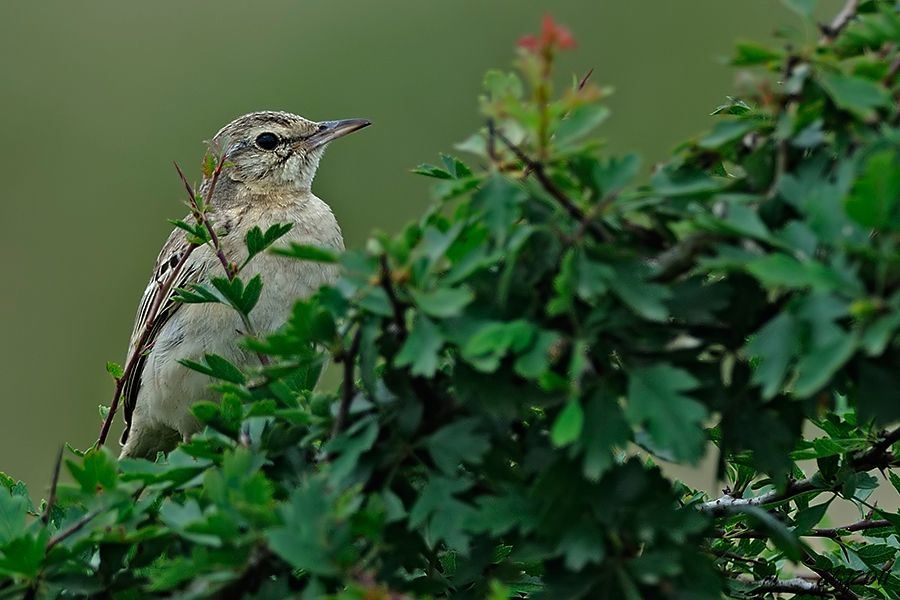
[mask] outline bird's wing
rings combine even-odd
[[[121,439],[122,444],[126,441],[130,429],[131,419],[136,403],[146,358],[160,330],[182,304],[172,300],[176,289],[184,287],[193,282],[199,281],[202,275],[203,261],[189,260],[182,263],[182,257],[192,249],[181,229],[175,229],[171,234],[161,250],[152,276],[141,299],[132,334],[128,354],[138,353],[136,366],[128,373],[122,389],[123,399],[123,413],[126,426]],[[159,307],[149,333],[141,348],[137,347],[152,316],[153,308],[159,302]],[[174,281],[162,298],[160,296],[167,281],[174,276]]]

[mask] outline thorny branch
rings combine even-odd
[[[56,496],[61,467],[64,446],[60,446],[58,450],[56,458],[48,496],[45,508],[41,516],[41,522],[46,526],[49,522],[52,509],[56,501]]]
[[[343,365],[342,395],[337,414],[335,418],[331,435],[332,439],[344,430],[350,407],[355,394],[355,380],[354,380],[356,360],[361,341],[362,328],[359,326],[354,335],[350,347],[341,351],[338,358]]]
[[[494,129],[494,134],[525,166],[529,171],[533,173],[545,191],[552,196],[569,215],[580,223],[583,223],[588,231],[601,242],[606,242],[610,241],[609,233],[598,221],[590,219],[565,193],[546,173],[543,163],[530,158],[523,150],[514,144],[498,129]]]
[[[109,411],[102,425],[95,447],[101,446],[105,443],[113,420],[117,412],[125,382],[129,380],[137,366],[140,356],[149,349],[147,345],[162,306],[163,301],[167,298],[180,272],[197,245],[190,242],[180,257],[175,267],[171,269],[167,278],[161,285],[148,313],[144,328],[138,340],[132,348],[124,366],[122,375],[115,379],[116,384],[113,399],[110,405]],[[211,177],[210,183],[203,201],[204,206],[208,206],[225,163],[225,154],[219,160]],[[196,198],[192,189],[177,164],[176,168],[186,186],[191,198],[192,211],[197,219],[197,208]]]
[[[222,266],[229,280],[233,279],[237,273],[237,265],[229,261],[222,250],[220,241],[212,223],[206,216],[207,210],[220,174],[225,162],[225,155],[223,154],[219,161],[213,174],[208,193],[204,199],[202,208],[198,205],[196,195],[192,185],[188,181],[177,162],[173,162],[180,178],[184,185],[189,198],[189,205],[196,222],[203,225],[209,235],[214,251]]]
[[[219,177],[226,160],[225,154],[223,154],[217,164],[212,176],[211,182],[202,206],[198,205],[195,191],[176,162],[174,164],[179,176],[183,183],[189,197],[189,204],[194,218],[198,224],[202,224],[209,236],[211,244],[215,254],[222,266],[229,281],[233,280],[241,269],[236,263],[228,260],[222,248],[218,235],[212,222],[206,214]],[[244,334],[253,338],[259,337],[247,314],[238,309],[238,313],[244,327]],[[267,365],[269,361],[267,356],[257,351],[257,357],[262,365]]]

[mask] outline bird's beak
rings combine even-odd
[[[342,119],[344,120],[324,121],[319,123],[318,131],[312,135],[306,138],[305,142],[311,148],[315,148],[328,143],[338,138],[368,126],[372,123],[365,119]]]

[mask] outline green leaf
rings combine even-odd
[[[792,10],[805,19],[810,20],[817,4],[819,0],[782,0],[787,7]]]
[[[333,558],[331,546],[338,534],[330,514],[330,495],[320,479],[308,479],[291,492],[290,502],[279,509],[283,525],[268,532],[266,536],[271,550],[296,569],[300,569],[314,575],[331,576],[338,574],[338,567]]]
[[[869,157],[861,174],[845,202],[845,209],[848,216],[862,226],[870,228],[881,228],[890,227],[900,230],[900,221],[897,214],[897,204],[900,199],[900,162],[896,150],[884,150]]]
[[[698,146],[705,149],[715,149],[727,144],[741,139],[744,135],[758,127],[758,122],[747,119],[737,120],[720,121],[716,123],[711,133],[699,140]]]
[[[477,369],[484,372],[493,372],[498,368],[501,360],[510,351],[518,353],[529,347],[536,332],[533,325],[527,321],[521,319],[512,322],[492,321],[479,324],[462,346],[462,356]]]
[[[646,273],[646,269],[636,263],[626,266],[618,264],[606,282],[613,293],[626,305],[639,316],[651,321],[664,321],[670,313],[663,302],[671,297],[671,292],[664,286],[646,281],[643,277]]]
[[[488,436],[478,431],[479,424],[477,420],[472,418],[467,418],[447,425],[425,439],[425,444],[435,463],[443,472],[449,475],[454,474],[461,463],[480,464],[483,456],[490,448]]]
[[[70,460],[65,461],[69,470],[75,480],[86,494],[93,495],[102,490],[114,490],[118,480],[116,461],[105,447],[88,451],[80,464]]]
[[[637,176],[641,166],[641,158],[635,154],[629,154],[622,157],[610,157],[604,161],[599,162],[594,166],[592,174],[594,183],[604,196],[619,192]]]
[[[264,234],[259,227],[253,227],[246,232],[245,241],[248,252],[248,256],[244,263],[245,266],[254,257],[266,249],[279,239],[288,233],[293,228],[293,224],[287,223],[283,224],[276,224],[269,226]]]
[[[581,434],[584,422],[584,413],[580,403],[577,398],[568,401],[553,423],[551,431],[551,440],[554,445],[558,447],[565,446],[575,441]]]
[[[749,355],[757,359],[757,364],[753,372],[752,381],[762,387],[763,398],[771,399],[779,392],[788,370],[789,363],[797,348],[797,338],[799,334],[799,326],[794,317],[788,312],[782,312],[770,321],[752,337],[746,348]]]
[[[798,537],[786,527],[784,523],[769,512],[759,507],[743,505],[734,508],[735,512],[747,514],[759,525],[768,532],[772,541],[785,555],[788,559],[796,561],[801,559],[804,553],[802,544]]]
[[[576,108],[560,123],[555,133],[553,140],[556,145],[562,148],[570,145],[584,137],[608,118],[610,112],[607,107],[597,104],[587,104]]]
[[[772,63],[781,60],[783,56],[783,52],[752,42],[737,42],[735,54],[730,63],[735,66],[749,66]]]
[[[243,314],[249,315],[258,302],[260,297],[263,285],[261,275],[257,274],[247,283],[241,296],[240,309]]]
[[[823,87],[838,107],[849,111],[864,119],[873,117],[877,108],[890,108],[893,102],[889,91],[883,86],[876,82],[859,77],[846,75],[839,73],[822,73],[819,78]]]
[[[124,370],[122,366],[115,362],[111,361],[107,361],[106,366],[106,371],[115,379],[120,379],[124,374]]]
[[[453,156],[441,153],[440,157],[448,172],[453,178],[458,179],[466,178],[472,176],[472,172],[467,165],[457,158]]]
[[[414,289],[409,290],[417,306],[426,314],[433,317],[444,318],[456,316],[475,298],[472,291],[465,287],[451,288],[443,287],[428,291],[421,291]]]
[[[444,169],[427,163],[423,163],[412,169],[412,173],[429,177],[448,180],[454,178],[452,174]]]
[[[8,543],[26,532],[26,519],[28,508],[28,503],[25,497],[14,495],[3,485],[0,489],[0,549]]]
[[[419,314],[416,318],[411,331],[395,357],[394,363],[397,367],[410,366],[412,374],[430,377],[436,372],[439,362],[439,353],[444,343],[443,337],[437,326],[423,314]]]
[[[223,357],[215,354],[206,353],[202,362],[198,362],[187,359],[179,359],[179,363],[190,369],[210,376],[219,379],[233,383],[242,384],[246,382],[246,378],[239,368]]]
[[[703,424],[707,416],[707,411],[703,405],[682,393],[695,389],[700,383],[687,371],[663,363],[651,366],[637,369],[629,372],[627,417],[635,426],[645,426],[654,442],[660,447],[669,450],[677,459],[695,462],[702,457],[704,440]]]
[[[329,264],[337,263],[338,257],[334,251],[316,246],[300,244],[292,242],[287,248],[279,247],[273,248],[269,251],[273,254],[314,262]]]

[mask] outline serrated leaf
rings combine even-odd
[[[421,291],[414,289],[409,290],[416,304],[423,312],[432,317],[445,318],[456,316],[475,298],[472,291],[465,287],[452,288],[442,287],[429,291]]]
[[[316,246],[295,243],[291,243],[288,248],[278,247],[273,248],[269,251],[273,254],[304,260],[328,264],[332,264],[337,263],[338,257],[336,253],[330,250]]]
[[[702,457],[705,437],[702,428],[707,415],[706,409],[701,403],[683,394],[698,387],[698,381],[687,371],[664,364],[636,369],[629,373],[627,417],[634,425],[646,427],[653,441],[661,448],[669,450],[676,459],[695,462]]]
[[[437,370],[439,353],[444,343],[443,337],[437,326],[423,314],[419,313],[407,338],[397,354],[394,361],[397,367],[411,366],[411,374],[432,377]]]
[[[563,409],[558,415],[553,424],[551,431],[551,440],[554,445],[558,447],[565,446],[575,441],[581,434],[584,422],[584,413],[580,403],[577,398],[567,402]]]
[[[840,73],[822,73],[820,77],[820,82],[837,106],[851,112],[864,119],[874,116],[876,108],[890,108],[893,102],[890,92],[883,86],[876,82],[861,77],[845,75]]]
[[[555,133],[553,140],[558,147],[566,147],[576,142],[588,134],[607,119],[610,113],[609,109],[605,106],[597,104],[587,104],[576,108],[560,123]]]

